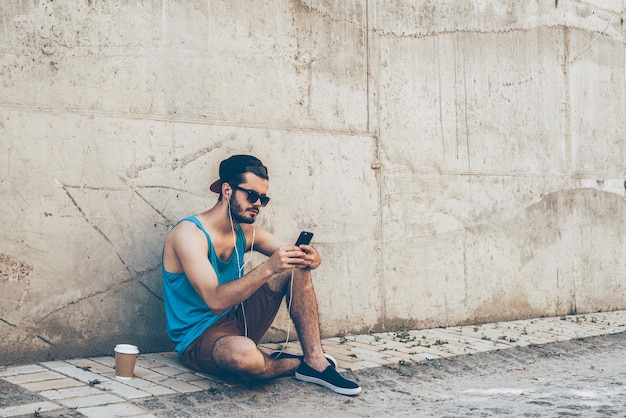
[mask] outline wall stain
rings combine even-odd
[[[18,260],[6,254],[0,253],[0,281],[6,281],[10,280],[23,281],[28,279],[32,272],[33,268],[25,263]]]
[[[17,300],[16,310],[21,306],[30,289],[30,277],[33,271],[33,267],[7,254],[0,253],[0,283],[4,284],[8,290],[5,292],[4,297],[18,296],[16,293],[22,293]],[[12,293],[10,288],[15,288],[17,284],[17,288]]]

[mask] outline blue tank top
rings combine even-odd
[[[189,281],[185,273],[172,273],[165,270],[162,261],[162,277],[165,311],[167,323],[167,333],[169,337],[176,345],[175,349],[179,356],[183,354],[187,347],[207,329],[230,311],[230,309],[219,315],[213,313],[197,293]],[[246,245],[246,238],[240,226],[236,226],[236,249],[227,262],[223,262],[217,255],[209,235],[195,216],[190,216],[178,222],[189,221],[193,223],[205,234],[209,247],[207,256],[217,275],[219,284],[224,284],[239,278],[239,270],[243,263],[243,257]]]

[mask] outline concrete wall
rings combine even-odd
[[[625,183],[626,133],[624,3],[617,0],[501,1],[491,0],[308,0],[240,1],[178,0],[4,0],[0,10],[0,365],[81,355],[110,354],[116,342],[133,342],[145,352],[173,348],[165,335],[160,278],[161,245],[168,228],[182,217],[209,208],[216,198],[207,188],[216,177],[218,162],[232,153],[254,153],[270,167],[272,203],[263,211],[259,224],[290,240],[302,229],[312,230],[325,262],[315,274],[324,335],[487,321],[625,308],[626,236]],[[271,336],[282,337],[289,321],[283,311]]]

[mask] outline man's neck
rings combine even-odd
[[[200,220],[211,226],[210,228],[221,234],[228,234],[240,224],[229,217],[229,208],[227,202],[223,200],[217,202],[215,206],[205,212],[198,215],[201,219]]]

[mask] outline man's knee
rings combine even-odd
[[[232,337],[222,339],[217,342],[213,350],[213,359],[220,369],[222,369],[253,380],[256,375],[262,374],[265,370],[266,360],[262,352],[258,349],[253,341],[245,337]]]
[[[272,277],[267,281],[267,285],[273,293],[280,293],[285,294],[289,283],[291,279],[292,275],[291,271],[284,271],[284,272],[277,274]]]

